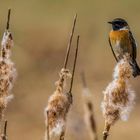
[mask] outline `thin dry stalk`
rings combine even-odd
[[[95,117],[94,112],[94,107],[91,99],[92,97],[92,96],[87,86],[87,85],[84,72],[81,73],[81,77],[83,88],[83,92],[82,90],[83,94],[82,93],[83,101],[85,116],[85,122],[87,126],[88,131],[90,135],[91,140],[98,140],[97,134],[97,130]]]
[[[66,70],[68,60],[71,47],[73,37],[76,23],[77,17],[77,13],[74,18],[74,20],[72,30],[70,35],[70,39],[68,45],[65,59],[63,68],[65,68]]]
[[[103,135],[103,140],[107,140],[108,135],[109,137],[109,132],[111,125],[106,122],[105,123]]]
[[[72,91],[73,83],[75,71],[76,64],[77,60],[78,50],[79,46],[79,42],[80,36],[78,34],[77,39],[77,44],[75,54],[75,56],[73,68],[71,81],[70,86],[69,93],[73,92]]]
[[[48,124],[49,120],[49,112],[47,110],[46,115],[46,123],[47,121],[46,126],[46,133],[47,139],[45,137],[45,140],[49,140],[50,140],[49,133],[49,122]]]
[[[13,95],[11,94],[10,93],[12,89],[15,79],[16,75],[16,70],[14,64],[11,60],[10,58],[11,54],[11,49],[13,46],[13,39],[11,33],[10,31],[9,33],[9,28],[10,14],[11,10],[9,8],[8,12],[8,16],[6,30],[4,33],[1,45],[1,51],[0,49],[1,54],[0,59],[0,121],[1,123],[3,116],[4,118],[4,114],[5,110],[7,107],[8,102],[13,98]]]
[[[102,103],[103,114],[105,119],[105,126],[103,134],[103,140],[106,140],[109,134],[110,127],[119,119],[126,121],[128,118],[129,114],[133,107],[135,95],[134,96],[134,92],[130,87],[129,83],[132,72],[132,69],[129,63],[129,57],[130,57],[127,53],[122,60],[118,62],[118,63],[115,68],[114,73],[114,77],[113,81],[109,84],[104,92],[104,99]]]
[[[8,140],[7,133],[7,121],[6,119],[4,126],[4,131],[2,135],[1,134],[1,139],[4,140]]]
[[[8,9],[8,14],[7,19],[6,30],[9,30],[10,21],[11,9]]]
[[[68,43],[66,54],[63,67],[61,70],[60,75],[59,73],[60,77],[58,81],[57,81],[63,89],[64,85],[65,87],[65,83],[64,80],[65,82],[64,78],[65,74],[62,73],[65,71],[65,73],[69,74],[69,70],[67,68],[68,61],[69,57],[70,49],[71,51],[71,46],[72,42],[75,29],[75,27],[77,19],[77,13],[74,17],[73,25],[72,28],[70,36],[70,39]],[[71,75],[68,76],[71,77]]]

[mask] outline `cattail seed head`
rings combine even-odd
[[[114,79],[119,78],[123,80],[128,79],[131,77],[133,70],[132,72],[132,68],[129,63],[130,57],[131,56],[127,54],[123,57],[122,61],[121,59],[120,61],[116,66],[114,70],[114,76],[113,74]]]
[[[11,54],[11,49],[13,46],[13,41],[11,33],[10,33],[7,29],[4,33],[1,44],[1,48],[0,63],[0,121],[1,121],[4,115],[4,112],[7,107],[8,102],[12,99],[13,96],[14,95],[10,94],[12,88],[15,81],[16,76],[17,74],[16,75],[16,70],[14,64],[11,60],[10,58]]]
[[[66,90],[66,81],[67,79],[71,79],[72,77],[71,73],[70,73],[69,69],[66,69],[62,68],[59,74],[59,78],[60,77],[58,81],[55,82],[56,87],[58,90],[63,90],[65,88]],[[61,92],[63,91],[59,91]]]
[[[49,126],[49,136],[52,140],[54,136],[55,137],[60,137],[62,133],[66,132],[65,131],[66,117],[71,104],[70,100],[69,99],[69,94],[65,93],[64,94],[63,88],[64,80],[65,82],[67,78],[70,77],[71,74],[70,74],[69,70],[65,69],[67,70],[62,69],[60,73],[60,78],[56,83],[56,90],[53,94],[49,99],[48,104],[45,110],[46,122],[45,120],[46,126]]]
[[[104,93],[104,99],[102,103],[103,114],[105,119],[105,122],[110,125],[113,125],[118,119],[127,120],[127,119],[132,108],[134,103],[134,99],[135,97],[134,92],[131,88],[129,84],[129,80],[131,75],[132,75],[132,69],[130,65],[128,60],[128,56],[124,56],[124,60],[123,58],[120,62],[119,61],[115,68],[114,73],[114,80],[108,85],[106,89],[103,93]]]
[[[4,33],[3,38],[1,44],[1,56],[4,58],[8,59],[10,57],[11,53],[11,49],[13,46],[14,45],[12,35],[9,31],[6,30]]]
[[[135,95],[129,84],[129,81],[132,74],[132,68],[129,63],[130,61],[130,57],[127,53],[117,64],[114,70],[113,81],[110,83],[109,84],[103,93],[104,94],[104,98],[102,103],[102,107],[103,115],[105,119],[105,125],[103,135],[103,140],[106,140],[108,136],[110,128],[116,121],[120,119],[126,121],[128,118],[129,114],[133,107]]]

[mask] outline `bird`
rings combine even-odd
[[[140,75],[140,68],[137,63],[136,59],[137,55],[137,45],[132,33],[128,24],[127,21],[121,18],[116,18],[111,21],[107,22],[112,25],[112,29],[109,34],[109,43],[113,54],[117,62],[121,60],[125,54],[129,54],[130,58],[130,60],[129,62],[132,67],[133,72],[132,73],[132,74],[135,78],[136,76]]]

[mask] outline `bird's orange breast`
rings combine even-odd
[[[110,36],[110,40],[112,41],[116,41],[114,42],[118,41],[127,42],[125,43],[129,42],[129,31],[127,30],[121,30],[117,31],[111,31],[109,35]]]
[[[110,41],[114,51],[115,51],[115,52],[117,56],[121,56],[125,53],[127,53],[131,54],[132,52],[132,46],[129,36],[129,30],[121,30],[117,31],[111,31],[109,35]]]
[[[118,48],[118,44],[119,42],[119,47],[118,50],[120,48],[124,51],[122,52],[126,52],[131,53],[131,50],[132,48],[129,36],[129,30],[121,30],[117,31],[111,31],[109,35],[110,39],[110,40],[112,47],[116,48],[116,45]]]

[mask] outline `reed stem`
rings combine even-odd
[[[77,60],[78,50],[79,46],[79,42],[80,36],[78,34],[77,39],[77,43],[75,55],[73,69],[72,76],[71,80],[69,93],[73,92],[72,91],[73,83],[75,71],[76,64]]]
[[[65,59],[63,68],[65,68],[66,69],[68,61],[70,51],[73,37],[74,33],[74,31],[76,23],[77,17],[77,13],[74,18],[74,20],[72,30],[70,35],[70,39],[68,45]]]
[[[9,25],[10,21],[11,9],[8,9],[8,14],[7,19],[6,30],[10,30],[9,29],[10,23]]]

